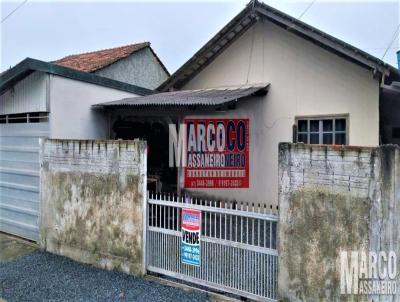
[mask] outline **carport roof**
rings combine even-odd
[[[256,95],[264,95],[268,92],[269,83],[265,83],[261,84],[231,87],[191,90],[185,90],[160,93],[146,96],[126,98],[120,100],[102,103],[93,105],[93,107],[107,108],[118,107],[151,107],[168,106],[172,107],[191,106],[219,106],[234,103],[245,97]]]

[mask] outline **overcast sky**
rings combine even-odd
[[[67,55],[123,45],[150,40],[153,48],[170,71],[174,72],[249,2],[243,0],[229,1],[161,1],[157,2],[139,1],[123,1],[119,2],[103,1],[41,1],[29,0],[1,24],[1,70],[7,69],[27,57],[48,61],[54,60]],[[333,1],[316,0],[303,16],[302,20],[330,34],[381,58],[393,37],[400,24],[400,0],[382,1]],[[265,0],[264,2],[298,18],[313,1],[299,1]],[[398,35],[383,60],[397,67],[396,53],[400,45]],[[23,1],[1,1],[2,20]]]

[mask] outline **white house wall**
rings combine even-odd
[[[234,111],[230,111],[219,115],[228,115],[232,117],[248,117],[250,121],[250,189],[220,189],[194,190],[208,195],[252,202],[277,203],[278,189],[278,142],[292,142],[292,128],[296,116],[345,114],[349,115],[349,141],[350,145],[375,146],[379,144],[379,82],[372,77],[372,72],[347,61],[305,40],[268,22],[257,24],[240,38],[186,85],[183,89],[194,89],[267,82],[271,84],[268,95],[258,100],[246,100]],[[254,35],[254,47],[250,46]]]
[[[54,75],[50,75],[50,80],[50,138],[75,139],[105,139],[109,137],[109,129],[108,120],[105,113],[100,110],[92,110],[91,105],[107,101],[120,99],[122,98],[135,96],[135,94],[93,84],[74,80]]]
[[[44,112],[48,111],[46,83],[48,76],[46,73],[38,72],[34,72],[22,80],[15,84],[13,88],[9,89],[0,96],[0,114],[11,114],[33,112]]]

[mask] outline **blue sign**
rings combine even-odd
[[[182,209],[182,238],[181,255],[181,259],[182,263],[196,266],[200,266],[201,253],[200,246],[200,238],[201,216],[201,211],[197,210],[186,209]]]

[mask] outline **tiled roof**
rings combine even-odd
[[[117,61],[127,57],[137,51],[150,46],[150,42],[144,42],[142,43],[134,44],[118,47],[112,48],[91,52],[67,56],[61,59],[57,60],[52,63],[66,67],[81,71],[88,72],[93,72],[103,68]]]

